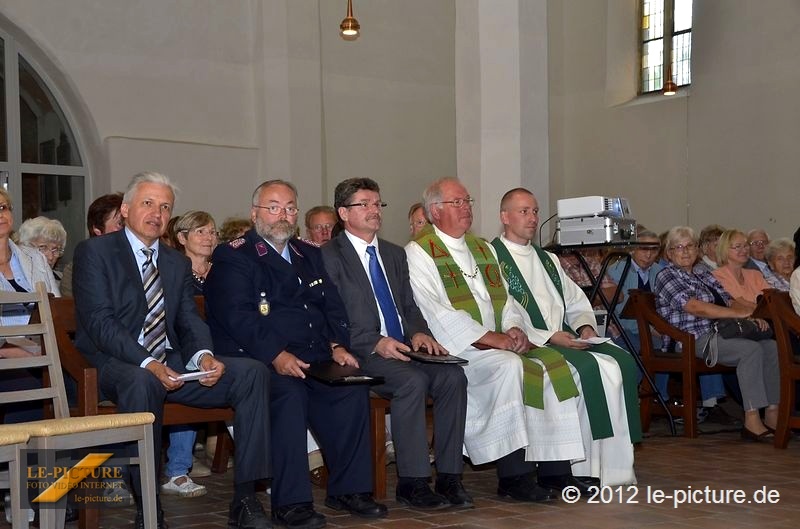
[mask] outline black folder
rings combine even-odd
[[[376,376],[368,375],[358,368],[346,365],[342,366],[332,360],[310,363],[310,367],[303,370],[307,375],[328,385],[374,384],[380,384],[384,383],[384,378],[380,376]]]
[[[425,363],[446,364],[466,365],[469,363],[467,359],[461,358],[457,356],[449,355],[435,355],[429,354],[425,349],[421,349],[418,351],[411,350],[407,352],[403,352],[401,353],[413,360]]]

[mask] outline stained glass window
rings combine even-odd
[[[640,87],[641,93],[648,93],[662,90],[667,74],[671,75],[673,80],[679,87],[691,84],[691,46],[692,0],[641,0],[641,82]]]

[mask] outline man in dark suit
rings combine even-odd
[[[269,366],[272,372],[270,402],[273,447],[272,454],[275,471],[272,487],[272,519],[278,524],[293,528],[313,529],[326,525],[325,517],[314,510],[306,448],[306,430],[309,426],[320,442],[330,474],[325,505],[336,510],[345,510],[362,517],[376,518],[386,516],[386,507],[373,501],[369,452],[368,385],[330,386],[306,376],[304,372],[312,363],[334,360],[341,365],[357,366],[359,362],[350,354],[347,316],[338,292],[325,273],[319,249],[294,238],[298,211],[296,190],[289,182],[276,180],[262,183],[253,194],[251,216],[255,227],[240,238],[218,247],[213,256],[213,266],[204,287],[207,301],[207,316],[216,349],[233,355],[253,357]]]
[[[414,507],[435,509],[448,506],[473,507],[473,501],[462,485],[463,458],[462,454],[467,400],[467,381],[461,366],[410,361],[405,351],[425,349],[431,355],[447,355],[443,347],[434,340],[426,322],[414,301],[405,254],[402,248],[376,237],[382,223],[382,203],[378,184],[367,177],[342,181],[335,189],[335,206],[345,229],[321,249],[327,272],[342,294],[350,321],[351,348],[366,373],[383,376],[386,382],[372,389],[391,401],[392,427],[398,470],[397,500]],[[437,476],[434,494],[427,482],[431,475],[426,432],[426,399],[429,394],[433,399],[434,436]]]
[[[189,261],[175,250],[158,244],[169,220],[174,202],[174,186],[165,176],[157,173],[140,173],[133,178],[123,198],[121,212],[127,223],[124,230],[81,242],[75,250],[74,292],[77,320],[76,346],[97,369],[101,392],[116,403],[120,412],[152,412],[156,418],[153,430],[156,461],[160,461],[163,402],[175,402],[202,407],[234,407],[236,411],[234,427],[236,440],[235,495],[230,507],[229,527],[256,529],[271,527],[255,494],[255,481],[269,476],[269,372],[259,362],[237,358],[221,359],[213,355],[209,330],[198,314],[194,300]],[[184,382],[178,379],[181,373],[198,370],[209,373],[198,381]],[[136,527],[143,527],[141,504],[138,500]],[[136,478],[133,486],[140,501],[141,492]],[[166,527],[159,506],[159,528]]]

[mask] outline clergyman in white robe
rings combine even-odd
[[[601,353],[590,351],[597,360],[614,432],[613,437],[593,441],[583,399],[578,399],[584,448],[586,458],[572,462],[573,475],[589,475],[601,478],[602,485],[609,486],[635,483],[633,446],[630,440],[621,374],[615,359]],[[542,346],[546,344],[553,333],[560,330],[564,320],[573,330],[588,325],[597,330],[595,317],[591,304],[582,289],[566,275],[557,257],[547,253],[557,270],[561,280],[564,302],[533,247],[529,244],[522,246],[500,236],[501,240],[508,250],[527,284],[542,314],[547,330],[534,328],[525,310],[525,329],[530,341],[536,345]],[[579,377],[573,369],[574,377]]]
[[[516,353],[498,349],[480,350],[471,346],[488,331],[494,331],[495,316],[488,291],[480,274],[463,274],[479,308],[484,325],[477,322],[465,311],[453,308],[433,259],[414,241],[406,246],[411,284],[415,299],[437,341],[451,353],[470,361],[464,368],[468,381],[468,400],[464,446],[465,452],[474,464],[489,463],[524,447],[527,461],[584,460],[584,445],[575,397],[559,402],[544,370],[544,410],[526,406],[523,402],[523,374],[522,361]],[[464,237],[454,238],[433,227],[462,271],[476,271],[476,263],[466,244]],[[526,311],[509,295],[502,313],[502,332],[514,327],[525,329]]]

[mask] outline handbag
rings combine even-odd
[[[732,318],[721,318],[714,321],[712,325],[712,329],[704,346],[701,355],[705,363],[709,367],[713,367],[717,364],[718,354],[718,347],[717,338],[720,337],[727,339],[738,338],[759,341],[773,338],[773,332],[771,328],[762,331],[754,321],[748,319]]]
[[[753,340],[758,341],[770,339],[774,336],[771,328],[762,331],[754,320],[749,319],[735,318],[720,318],[713,323],[714,329],[722,338],[729,339],[736,338]]]

